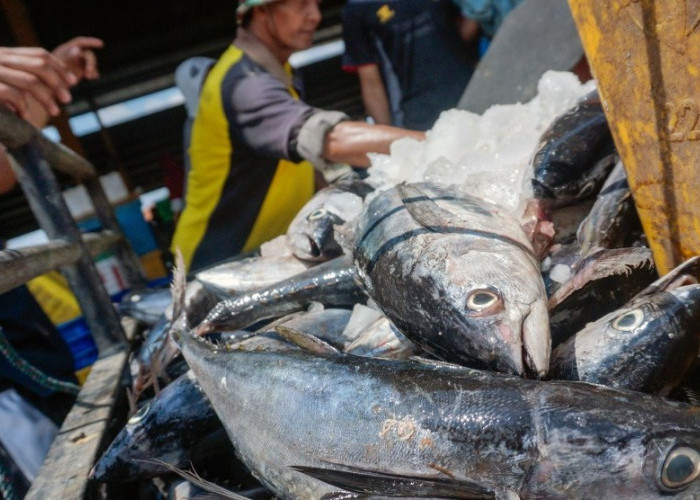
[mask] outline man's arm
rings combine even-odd
[[[378,66],[374,64],[369,64],[358,67],[358,74],[360,83],[363,102],[367,112],[373,119],[375,123],[385,125],[391,125],[391,115],[388,97],[384,83]]]
[[[366,153],[376,153],[389,154],[391,143],[401,138],[408,137],[417,140],[425,140],[425,132],[409,130],[385,125],[373,125],[356,121],[341,121],[331,128],[325,137],[323,148],[323,157],[330,162],[341,163],[347,163],[359,167],[369,167],[371,163]]]

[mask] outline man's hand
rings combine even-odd
[[[77,77],[78,81],[84,79],[93,80],[99,78],[99,73],[97,67],[97,58],[93,49],[101,49],[104,45],[103,41],[97,38],[89,37],[76,37],[60,45],[54,49],[53,55],[65,63],[71,73]]]
[[[71,99],[69,88],[78,82],[77,78],[59,58],[42,48],[28,47],[12,48],[0,47],[0,102],[8,105],[27,120],[29,111],[29,98],[35,98],[52,117],[60,113],[59,103],[69,103]],[[14,93],[9,87],[14,88]]]

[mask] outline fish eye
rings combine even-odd
[[[644,320],[644,315],[641,309],[635,309],[619,316],[612,321],[611,326],[618,331],[631,332],[640,326]]]
[[[320,218],[325,216],[327,214],[327,210],[323,208],[318,208],[310,213],[307,217],[307,220],[310,221],[316,220]]]
[[[587,183],[586,183],[579,192],[579,196],[580,198],[589,196],[594,193],[595,186],[595,182],[591,181]]]
[[[664,487],[671,489],[677,489],[685,487],[700,476],[700,453],[694,449],[689,447],[678,447],[671,452],[667,457],[664,463],[661,473],[661,480]]]
[[[147,415],[149,411],[151,406],[150,404],[147,404],[142,407],[128,420],[128,424],[135,424],[139,422],[141,420]]]
[[[486,289],[474,290],[468,297],[466,305],[468,309],[477,312],[481,312],[491,308],[500,302],[500,296],[491,290]]]

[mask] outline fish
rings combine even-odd
[[[170,308],[148,332],[145,339],[135,354],[130,364],[130,370],[132,377],[132,392],[136,401],[148,387],[158,383],[158,378],[165,374],[165,370],[178,353],[176,346],[171,341],[169,333],[181,313],[175,312]],[[184,285],[184,295],[182,307],[186,313],[186,317],[195,322],[202,321],[208,311],[218,303],[218,299],[205,287],[200,283],[194,280]]]
[[[557,287],[548,300],[549,319],[552,347],[554,348],[571,337],[588,323],[594,321],[619,308],[656,279],[657,275],[651,250],[645,247],[629,247],[631,248],[599,249],[581,261],[571,271],[571,277]]]
[[[149,326],[155,325],[171,304],[172,296],[169,288],[156,288],[135,292],[129,293],[123,297],[121,301],[117,304],[117,308],[120,314],[130,317]]]
[[[362,209],[365,197],[375,189],[355,174],[350,176],[344,176],[316,193],[300,210],[290,224],[286,235],[294,256],[304,261],[315,262],[323,262],[339,256],[346,252],[342,245],[344,240],[336,235],[336,227],[345,224],[359,216]]]
[[[406,359],[421,352],[420,348],[402,334],[400,330],[382,313],[374,309],[358,303],[353,309],[352,316],[342,335],[348,340],[341,351],[359,356],[376,357],[387,359]]]
[[[617,156],[612,136],[597,90],[585,96],[573,107],[555,119],[542,135],[531,160],[533,171],[532,187],[536,198],[547,201],[550,206],[557,207],[570,204],[596,195],[617,161]]]
[[[345,354],[316,355],[302,350],[259,352],[222,349],[179,329],[173,336],[220,418],[238,454],[258,480],[281,498],[345,498],[364,495],[441,498],[589,498],[604,493],[611,498],[654,498],[665,495],[687,498],[700,494],[700,412],[685,404],[649,395],[578,382],[544,382],[449,364],[376,359]]]
[[[550,344],[546,293],[538,261],[524,232],[516,220],[495,206],[473,196],[427,183],[399,184],[377,195],[368,205],[359,221],[354,255],[360,278],[369,296],[404,335],[423,349],[444,360],[473,367],[538,377],[545,376],[549,364]]]
[[[638,235],[642,232],[641,223],[638,217],[623,164],[618,162],[603,185],[591,210],[578,227],[576,238],[581,248],[581,254],[585,257],[598,248],[614,248],[630,246],[638,239]]]
[[[159,460],[180,467],[188,467],[193,458],[198,456],[202,459],[193,461],[197,467],[213,457],[222,456],[235,461],[233,448],[225,433],[219,432],[224,428],[192,372],[188,371],[161,390],[155,398],[144,404],[127,422],[92,468],[90,478],[98,482],[133,481],[155,477],[166,473],[167,469],[155,461]],[[211,434],[219,436],[219,440],[207,440],[208,446],[203,449],[197,446]]]
[[[685,402],[695,406],[700,406],[700,358],[698,358],[687,372],[683,381],[678,388],[677,388],[670,394],[670,398]]]
[[[280,255],[266,256],[258,255],[216,265],[197,272],[193,279],[203,284],[220,298],[228,298],[233,295],[246,292],[274,284],[303,272],[309,268],[309,264],[302,261],[292,255]]]
[[[196,468],[218,458],[233,458],[233,449],[218,417],[193,373],[189,370],[161,390],[150,402],[144,403],[120,431],[92,469],[91,479],[101,482],[116,481],[132,481],[155,477],[168,471],[159,461],[181,468],[188,468],[193,457]],[[217,336],[215,344],[230,349],[256,351],[269,350],[277,351],[297,349],[276,334],[275,328],[281,325],[303,331],[341,349],[348,343],[343,334],[352,313],[346,309],[323,309],[290,314],[250,334],[248,339],[235,336]],[[201,442],[207,442],[210,446],[202,447]],[[210,436],[218,437],[212,444]]]
[[[301,310],[313,302],[320,302],[329,306],[351,306],[366,299],[366,295],[357,281],[357,273],[353,264],[352,257],[344,255],[313,267],[293,277],[272,285],[232,297],[219,302],[196,327],[197,334],[202,335],[218,330],[232,330],[244,328],[257,322]]]
[[[619,388],[624,388],[667,397],[682,381],[685,374],[697,358],[700,347],[700,285],[694,284],[652,294],[637,296],[622,308],[610,313],[591,323],[553,351],[549,374],[553,379],[568,380],[579,380]]]

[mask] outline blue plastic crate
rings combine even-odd
[[[58,326],[58,330],[64,340],[68,346],[73,358],[75,372],[81,369],[92,365],[96,360],[98,356],[98,350],[87,324],[82,316]]]

